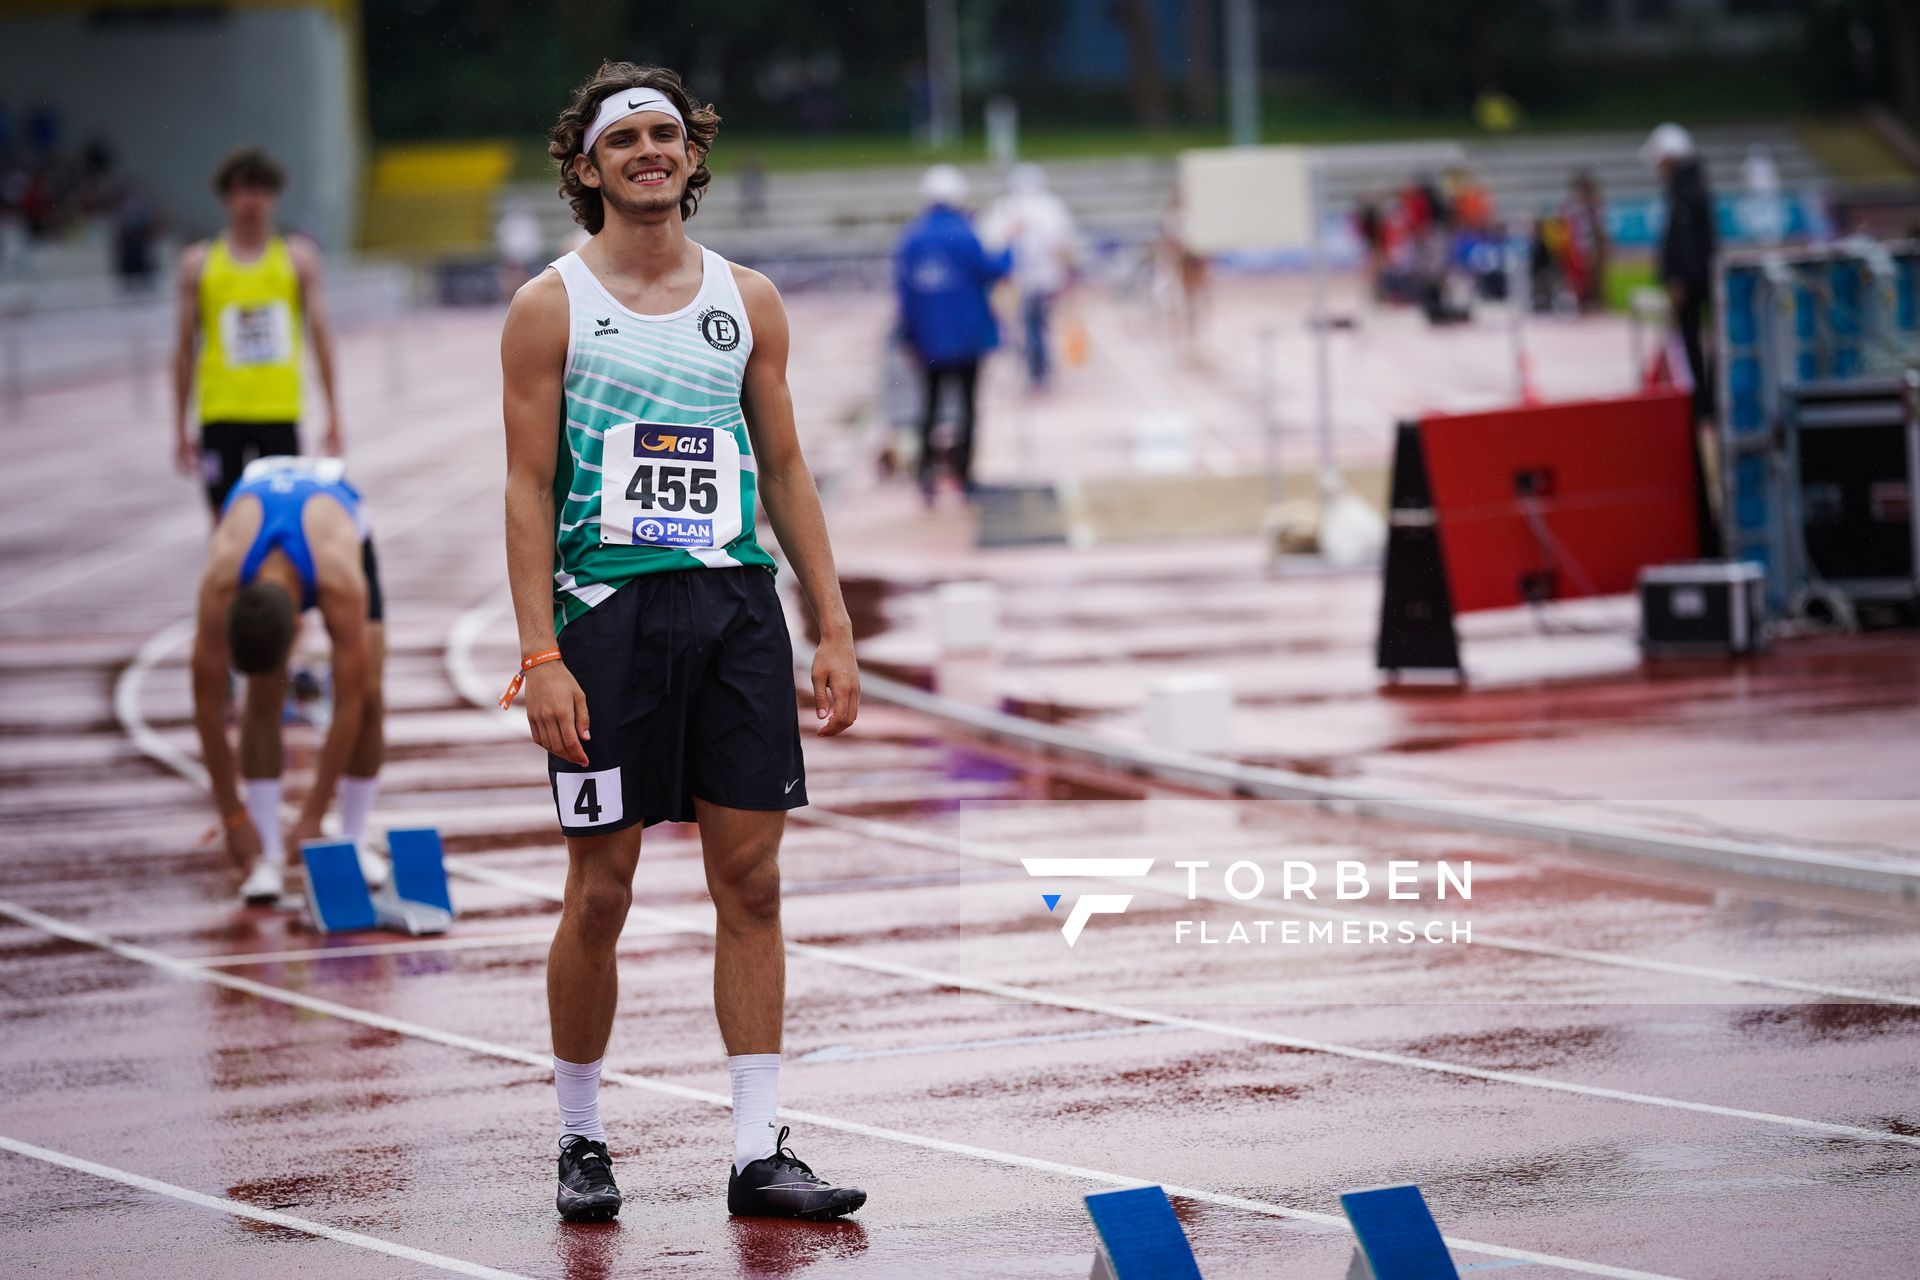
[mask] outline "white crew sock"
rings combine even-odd
[[[556,1055],[553,1059],[554,1080],[561,1121],[561,1140],[571,1134],[604,1143],[605,1133],[599,1116],[598,1095],[603,1058],[587,1064],[578,1064],[561,1060]]]
[[[376,775],[366,777],[342,776],[338,788],[338,799],[343,838],[358,847],[364,836],[369,815],[377,793],[379,780]]]
[[[732,1089],[736,1173],[742,1170],[748,1163],[772,1155],[776,1148],[776,1121],[778,1082],[781,1058],[779,1054],[731,1055],[728,1060]]]
[[[285,853],[281,813],[282,782],[279,778],[243,779],[241,786],[244,803],[248,816],[261,841],[263,860],[274,865],[285,863]]]

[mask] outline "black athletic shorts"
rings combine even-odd
[[[202,424],[200,453],[203,481],[212,510],[218,516],[248,462],[260,457],[298,455],[297,425],[292,422],[249,422],[211,421]]]
[[[695,821],[695,796],[712,804],[745,810],[788,810],[807,804],[791,645],[771,572],[761,566],[659,572],[638,577],[565,627],[558,640],[563,659],[587,698],[590,727],[587,769],[550,755],[549,772],[561,826],[566,835],[602,835],[640,823]]]

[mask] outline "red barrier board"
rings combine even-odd
[[[1663,390],[1616,399],[1527,406],[1480,413],[1428,416],[1419,426],[1453,612],[1509,607],[1535,600],[1630,592],[1640,567],[1699,556],[1690,401],[1685,393]]]

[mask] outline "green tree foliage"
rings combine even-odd
[[[1349,0],[1331,9],[1326,66],[1335,85],[1361,98],[1409,114],[1457,114],[1483,92],[1500,90],[1534,107],[1560,98],[1564,79],[1553,44],[1554,14],[1542,0]]]

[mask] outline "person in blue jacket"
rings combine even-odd
[[[966,180],[952,165],[935,165],[925,173],[919,189],[926,209],[904,232],[894,259],[901,335],[923,369],[924,400],[920,425],[919,485],[930,504],[933,499],[935,475],[932,436],[942,387],[950,381],[957,384],[960,400],[959,434],[950,460],[957,479],[969,497],[974,489],[971,473],[977,380],[981,359],[999,344],[998,328],[988,301],[989,290],[1011,267],[1010,252],[988,255],[961,207],[968,196]]]

